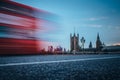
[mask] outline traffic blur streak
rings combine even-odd
[[[36,32],[44,29],[45,30],[42,26],[43,23],[46,24],[48,23],[46,22],[53,23],[49,18],[52,14],[35,8],[25,5],[11,1],[7,0],[2,1],[0,0],[0,54],[38,54],[44,45],[44,44],[41,38],[39,36],[38,38]]]

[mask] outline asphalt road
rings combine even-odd
[[[0,57],[0,80],[120,80],[120,54],[116,54],[110,55],[112,54],[106,54],[108,55],[102,54],[104,55],[45,55],[19,56],[11,56],[7,57],[3,56]]]

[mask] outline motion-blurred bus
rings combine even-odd
[[[32,7],[15,2],[7,0],[0,0],[0,54],[38,54],[39,52],[39,48],[43,46],[41,45],[40,40],[38,44],[38,42],[36,34],[37,29],[38,29],[42,28],[37,26],[42,23],[42,19],[43,21],[45,17],[46,12],[37,9]],[[38,16],[39,14],[39,18]]]

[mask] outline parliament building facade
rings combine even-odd
[[[75,52],[73,51],[78,52],[83,51],[83,49],[81,47],[80,42],[79,44],[80,39],[79,38],[79,34],[76,35],[74,32],[73,36],[71,33],[70,36],[70,52]],[[93,52],[101,51],[102,47],[103,49],[104,43],[101,42],[99,35],[99,32],[97,35],[96,43],[96,47],[94,49],[92,46],[92,42],[90,40],[89,48],[85,48],[84,51],[93,51],[91,52],[95,51]]]

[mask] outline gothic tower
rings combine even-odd
[[[102,43],[99,36],[99,32],[97,35],[96,46],[96,50],[99,51],[100,51],[102,47]]]
[[[70,50],[72,53],[73,49],[75,51],[79,51],[79,34],[75,35],[77,34],[74,33],[73,37],[71,33],[70,36]]]

